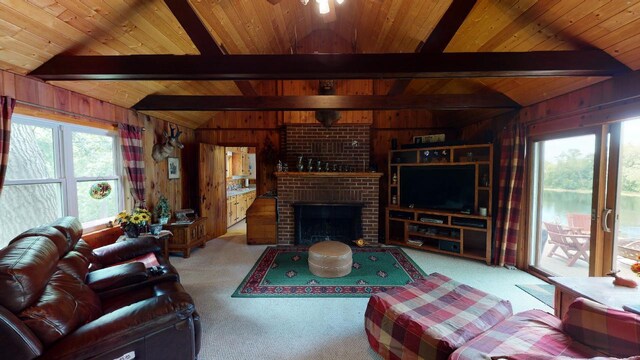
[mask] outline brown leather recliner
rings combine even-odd
[[[199,349],[200,329],[199,318],[192,300],[179,283],[176,276],[168,276],[159,281],[149,274],[141,263],[132,263],[89,272],[91,264],[95,264],[101,257],[88,252],[80,238],[82,233],[74,229],[79,223],[65,220],[65,226],[52,226],[32,229],[18,236],[5,248],[0,250],[0,347],[4,359],[111,359],[126,358],[147,359],[195,359]],[[114,252],[108,256],[119,259],[127,258],[127,254]],[[100,271],[103,276],[94,276],[94,281],[85,282]]]

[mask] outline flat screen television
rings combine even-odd
[[[400,167],[400,205],[406,207],[412,205],[416,208],[449,211],[472,211],[474,206],[475,174],[475,165],[451,165],[445,166],[431,165],[429,166],[406,166]]]

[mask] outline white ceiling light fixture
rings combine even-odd
[[[330,12],[330,8],[329,1],[333,1],[337,4],[340,5],[344,3],[344,0],[315,0],[315,1],[318,5],[318,9],[320,14],[324,15],[329,13]],[[303,5],[307,5],[309,2],[309,0],[300,0],[300,1]]]
[[[330,0],[316,0],[316,1],[318,4],[319,13],[323,15],[326,14],[330,12],[329,1]]]

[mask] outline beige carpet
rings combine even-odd
[[[228,235],[209,241],[204,249],[195,249],[188,260],[172,255],[171,262],[178,268],[183,285],[193,297],[202,320],[203,340],[199,359],[326,359],[337,360],[380,359],[369,347],[364,333],[363,322],[367,298],[230,298],[233,292],[264,250],[265,246],[246,246],[244,222],[232,227]],[[515,312],[536,308],[552,312],[550,308],[516,287],[515,284],[536,284],[542,281],[521,271],[487,266],[483,263],[430,253],[405,249],[407,253],[426,273],[437,272],[511,301]]]

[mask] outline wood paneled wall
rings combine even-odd
[[[163,140],[162,133],[163,129],[169,130],[168,122],[144,115],[131,110],[54,86],[23,76],[0,70],[0,94],[13,97],[19,101],[14,112],[53,120],[103,128],[114,129],[114,125],[118,123],[125,123],[145,127],[145,131],[143,141],[146,171],[146,201],[149,208],[153,207],[161,194],[167,197],[172,210],[196,206],[190,200],[190,184],[197,180],[193,177],[194,171],[194,162],[187,160],[192,158],[191,152],[195,142],[195,132],[191,129],[179,127],[183,133],[180,138],[181,142],[186,145],[183,150],[177,149],[171,156],[181,158],[181,174],[180,179],[168,180],[167,160],[157,163],[151,158],[151,152],[154,144]],[[133,202],[129,193],[125,192],[127,206],[131,207]]]

